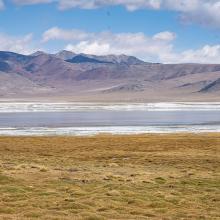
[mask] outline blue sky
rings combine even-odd
[[[199,62],[204,63],[208,62],[215,63],[220,62],[220,12],[220,1],[186,0],[176,0],[175,3],[170,0],[113,0],[112,2],[104,0],[14,0],[0,0],[2,6],[0,12],[0,50],[8,50],[20,53],[28,54],[38,50],[43,50],[52,53],[65,49],[80,53],[91,53],[100,55],[109,54],[126,54],[136,56],[147,61],[171,63],[186,62]]]

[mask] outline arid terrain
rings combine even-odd
[[[103,135],[88,137],[0,137],[0,220],[29,219],[86,219],[90,220],[107,219],[208,219],[220,219],[220,139],[220,134],[188,134],[154,135],[121,136]]]
[[[220,93],[220,64],[173,64],[151,63],[140,60],[133,56],[121,55],[115,55],[99,56],[84,54],[77,54],[67,51],[62,51],[56,54],[49,54],[40,51],[30,55],[24,55],[10,52],[0,51],[0,98],[39,100],[49,100],[92,101],[154,102],[165,101],[219,101]]]

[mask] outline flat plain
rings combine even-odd
[[[0,137],[0,219],[60,219],[86,219],[90,220],[111,219],[220,219],[220,134],[207,134],[132,135],[126,136],[104,134],[90,137]]]

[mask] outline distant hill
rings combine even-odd
[[[141,101],[165,101],[174,100],[178,101],[199,100],[220,100],[220,64],[162,64],[145,62],[133,56],[119,55],[114,55],[100,56],[84,54],[78,54],[68,51],[62,51],[56,54],[48,54],[42,51],[38,51],[30,55],[25,55],[4,51],[0,51],[0,96],[12,98],[21,97],[66,97],[76,100],[98,100]]]
[[[220,78],[216,80],[215,81],[210,83],[204,87],[199,91],[204,92],[216,92],[220,91]]]
[[[103,61],[98,59],[87,57],[89,56],[81,55],[76,55],[78,56],[74,56],[73,58],[66,60],[67,62],[74,63],[113,63],[111,62]]]

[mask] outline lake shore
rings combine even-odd
[[[66,135],[73,136],[94,135],[102,133],[117,134],[131,134],[164,133],[178,133],[187,132],[189,133],[220,132],[220,102],[183,102],[141,103],[115,103],[69,102],[2,102],[0,105],[0,135],[21,136],[39,136]]]
[[[32,96],[14,96],[16,95],[10,96],[0,96],[0,102],[22,102],[20,103],[27,102],[40,102],[44,103],[53,102],[64,102],[87,103],[107,103],[111,104],[118,103],[149,103],[168,102],[166,103],[173,102],[195,102],[193,103],[201,102],[205,102],[209,103],[216,102],[220,102],[219,95],[213,94],[208,93],[208,94],[197,95],[193,94],[193,96],[189,95],[180,96],[172,96],[160,94],[154,95],[156,94],[142,94],[131,92],[133,93],[110,94],[88,95],[82,95],[71,93],[71,95],[66,95],[54,94],[42,96],[38,95]]]
[[[0,137],[0,219],[7,219],[218,219],[220,215],[219,211],[220,163],[220,133],[211,133],[209,134],[157,134],[135,135],[100,135],[89,137],[58,136],[46,137]]]

